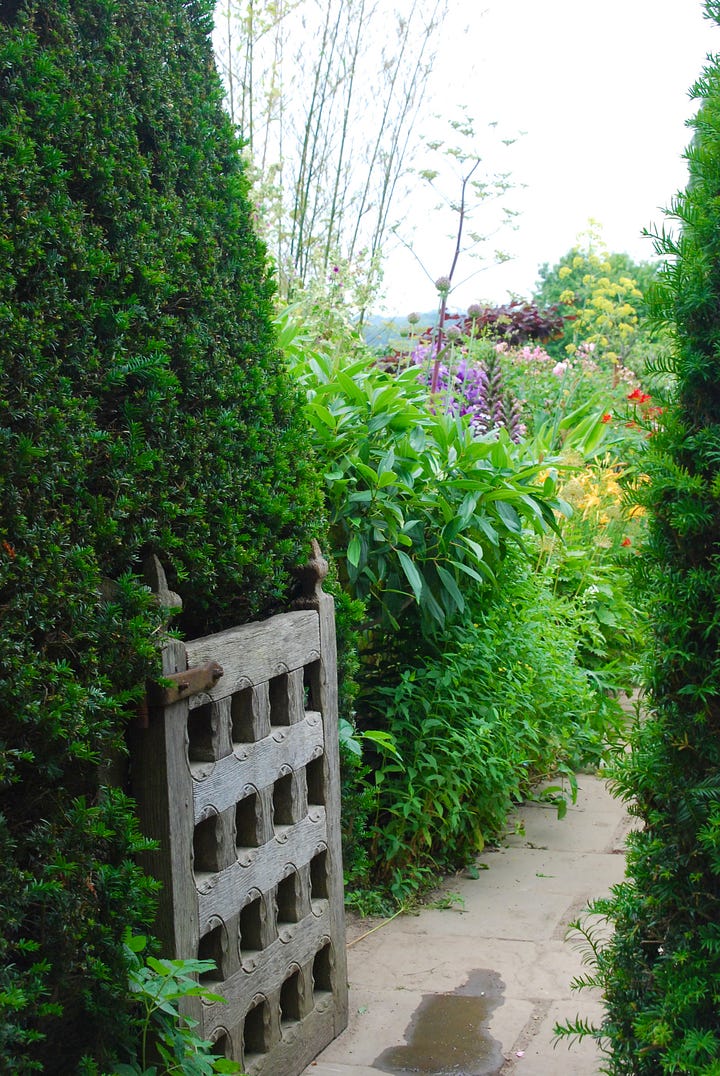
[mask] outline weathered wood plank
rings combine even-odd
[[[293,964],[301,966],[311,965],[317,953],[327,944],[331,944],[329,908],[327,902],[320,902],[317,914],[312,914],[295,925],[295,930],[284,940],[278,938],[265,949],[255,955],[254,967],[249,970],[245,967],[228,977],[222,985],[222,995],[226,1002],[203,1003],[203,1017],[205,1033],[211,1033],[218,1026],[233,1025],[243,1020],[256,994],[264,992],[264,985],[270,982],[281,982]]]
[[[334,992],[335,996],[335,1016],[337,1023],[336,1035],[348,1025],[348,1008],[347,962],[345,945],[338,942],[345,937],[344,899],[341,834],[341,789],[339,751],[337,661],[334,603],[332,597],[321,592],[317,597],[321,650],[318,691],[325,736],[325,749],[322,760],[328,833],[327,840],[327,883],[331,914],[331,936],[334,942],[336,967]]]
[[[162,944],[162,955],[174,959],[197,955],[199,940],[198,908],[192,868],[194,835],[193,784],[188,761],[188,700],[182,700],[170,706],[151,711],[147,729],[135,729],[132,738],[133,766],[133,792],[137,801],[142,833],[158,842],[158,848],[145,854],[141,859],[147,871],[162,882],[155,931]],[[185,648],[179,640],[171,640],[162,650],[162,674],[167,675],[181,671],[185,662]],[[188,999],[183,1011],[194,1019],[199,1019],[200,1008],[198,999]]]
[[[217,699],[230,695],[244,687],[255,685],[304,666],[320,658],[319,616],[315,610],[300,610],[295,612],[279,614],[264,621],[243,625],[212,635],[185,642],[188,666],[203,665],[209,661],[217,661],[224,670],[223,677],[206,693],[190,697],[190,708],[206,703],[208,698]]]
[[[337,1026],[337,1017],[332,997],[328,996],[302,1021],[289,1027],[283,1027],[281,1041],[267,1054],[258,1056],[254,1055],[246,1067],[247,1076],[277,1076],[282,1073],[302,1073],[312,1061],[344,1028]]]
[[[275,677],[269,684],[271,724],[275,726],[285,726],[295,724],[303,719],[304,709],[304,667],[290,671],[287,675]]]
[[[191,767],[195,779],[193,790],[195,821],[199,822],[209,813],[219,813],[232,806],[254,790],[271,786],[280,776],[283,765],[298,771],[323,753],[324,733],[322,718],[318,712],[308,711],[301,723],[274,729],[270,735],[256,743],[235,744],[233,753],[217,761],[208,772],[209,766],[204,764]]]
[[[348,1022],[339,813],[340,803],[334,601],[321,592],[322,560],[318,551],[306,592],[307,608],[182,644],[172,641],[164,654],[164,673],[171,675],[215,661],[222,665],[225,673],[215,686],[177,702],[168,696],[164,710],[156,710],[143,761],[132,763],[158,800],[156,827],[163,840],[166,922],[172,921],[168,954],[182,957],[207,956],[217,960],[219,971],[207,981],[230,1004],[207,1006],[193,999],[188,1015],[201,1020],[201,1034],[218,1041],[220,1051],[241,1061],[246,1048],[247,1070],[255,1076],[297,1076]],[[189,678],[176,677],[179,686]]]
[[[259,848],[240,848],[241,859],[222,872],[196,875],[199,928],[204,935],[214,915],[226,922],[237,909],[238,895],[251,887],[267,893],[283,875],[288,863],[297,869],[311,861],[315,856],[325,851],[327,834],[325,809],[314,805],[307,816],[295,825],[281,828],[274,839]]]

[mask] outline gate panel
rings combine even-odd
[[[189,999],[185,1012],[199,1021],[202,1036],[215,1041],[217,1051],[240,1062],[251,1076],[296,1076],[347,1025],[347,989],[341,855],[336,663],[333,601],[317,585],[310,607],[185,643],[173,640],[163,649],[163,676],[173,676],[173,687],[161,690],[146,729],[137,732],[133,748],[134,789],[145,833],[161,842],[158,851],[148,854],[146,869],[163,882],[157,929],[166,957],[214,959],[218,970],[205,977],[208,988],[226,998],[225,1004]]]

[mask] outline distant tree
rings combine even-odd
[[[657,278],[657,265],[648,262],[636,263],[626,253],[609,253],[597,230],[592,229],[552,267],[547,263],[540,267],[539,280],[533,293],[534,301],[541,305],[554,305],[566,319],[564,332],[547,349],[560,357],[583,342],[593,344],[606,361],[624,363],[635,357],[642,367],[647,347],[647,334],[643,331],[647,321],[647,293]]]

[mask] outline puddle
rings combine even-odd
[[[497,1076],[504,1062],[500,1043],[489,1034],[488,1027],[491,1014],[503,1001],[504,984],[497,973],[486,969],[470,973],[467,982],[452,993],[424,995],[405,1033],[406,1044],[385,1050],[374,1062],[374,1067],[392,1075],[419,1074],[423,1076]]]

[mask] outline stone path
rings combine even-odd
[[[578,801],[561,821],[551,806],[531,804],[518,809],[510,823],[516,831],[501,849],[484,853],[477,861],[481,869],[477,878],[461,875],[448,879],[442,895],[449,904],[455,895],[461,900],[448,908],[427,908],[416,916],[402,916],[363,937],[378,921],[348,922],[350,1002],[350,1027],[307,1068],[305,1076],[373,1076],[379,1072],[441,1076],[598,1076],[601,1061],[593,1043],[552,1047],[554,1023],[579,1015],[593,1019],[601,1011],[599,999],[588,991],[571,991],[571,979],[583,971],[580,952],[565,937],[567,924],[582,912],[588,899],[603,895],[624,876],[623,844],[631,821],[598,777],[580,775]]]

